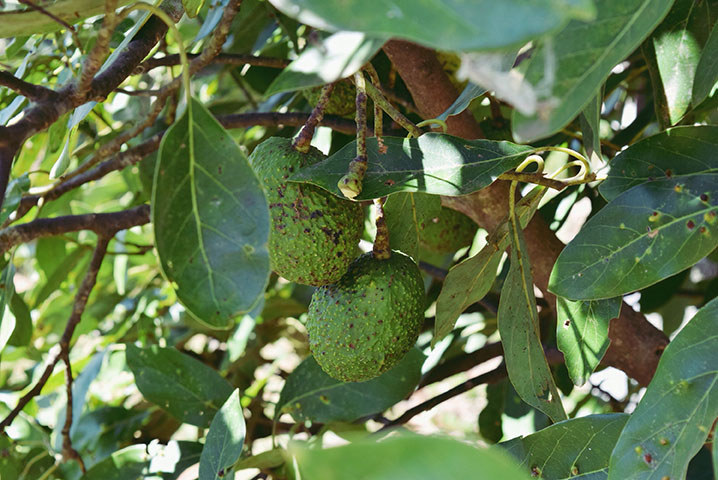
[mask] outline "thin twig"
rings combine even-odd
[[[222,53],[214,57],[208,64],[222,64],[239,66],[244,65],[258,66],[281,69],[286,67],[290,63],[289,60],[278,58]],[[167,66],[174,66],[180,64],[180,56],[177,54],[156,58],[151,58],[145,61],[141,64],[133,71],[133,75],[141,74],[158,67]],[[188,59],[194,59],[200,56],[200,54],[188,54]]]
[[[361,193],[363,179],[368,167],[368,157],[366,140],[367,136],[367,116],[366,107],[367,103],[366,82],[362,73],[360,72],[354,74],[354,81],[356,88],[356,113],[355,117],[356,125],[356,149],[357,155],[349,164],[347,173],[338,181],[338,187],[344,196],[348,198],[353,199]]]
[[[323,86],[317,103],[306,122],[295,139],[292,143],[292,147],[299,152],[304,153],[308,152],[317,126],[321,121],[324,115],[325,110],[335,86],[334,82]]]
[[[91,85],[92,80],[100,69],[109,51],[110,40],[117,24],[118,20],[115,11],[119,0],[105,0],[105,13],[102,25],[97,33],[95,43],[92,49],[88,54],[83,64],[82,70],[74,93],[80,102],[84,98]]]
[[[366,86],[366,91],[369,97],[376,103],[378,103],[382,110],[386,113],[403,128],[409,132],[414,137],[419,137],[423,132],[389,102],[377,86],[368,83]]]
[[[30,391],[20,398],[16,406],[0,423],[0,432],[10,425],[17,416],[32,399],[41,393],[42,389],[50,377],[55,366],[59,360],[65,356],[69,355],[70,343],[75,330],[85,310],[89,296],[96,283],[98,273],[110,239],[122,228],[118,228],[110,235],[99,236],[98,242],[84,278],[76,294],[71,315],[66,325],[58,346],[54,348],[55,352],[51,351],[49,362],[40,378]],[[71,424],[71,407],[68,407],[68,413],[65,419],[69,418]],[[67,404],[71,405],[71,393]],[[63,455],[65,448],[65,442],[63,438]]]
[[[382,136],[383,132],[383,111],[378,103],[374,102],[374,134],[377,140],[378,149],[379,153],[386,153],[387,149],[383,142]],[[381,89],[381,83],[377,72],[371,63],[367,63],[364,69],[369,75],[371,81],[377,88]]]
[[[34,3],[29,0],[18,0],[20,3],[25,5],[52,19],[54,21],[62,26],[69,31],[72,37],[73,42],[80,52],[82,52],[82,44],[76,31],[74,27],[50,12],[42,7]]]

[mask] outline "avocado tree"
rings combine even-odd
[[[19,479],[328,479],[546,478],[690,480],[718,478],[718,299],[718,0],[517,0],[489,1],[163,0],[152,4],[122,0],[4,0],[0,19],[0,479]]]

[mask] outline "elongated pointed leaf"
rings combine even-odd
[[[572,301],[557,296],[557,343],[559,350],[563,352],[569,375],[574,383],[579,386],[584,384],[602,359],[610,343],[608,336],[608,331],[610,320],[619,316],[622,301],[622,297],[593,301]]]
[[[200,459],[199,472],[199,480],[218,480],[224,477],[224,471],[235,463],[241,455],[245,437],[245,424],[238,388],[230,396],[212,420],[202,452]]]
[[[538,315],[529,261],[522,231],[515,228],[518,221],[509,222],[509,234],[512,246],[510,258],[511,262],[509,271],[502,289],[498,312],[498,327],[504,349],[504,358],[510,379],[520,397],[527,403],[545,413],[554,421],[559,421],[567,418],[560,399],[557,388],[546,360],[540,338]]]
[[[656,373],[648,387],[644,396],[628,421],[613,451],[610,464],[609,480],[629,480],[669,478],[674,479],[685,478],[689,461],[703,445],[718,414],[718,318],[718,300],[713,300],[702,308],[697,313],[666,348],[660,360]]]
[[[694,108],[708,97],[712,90],[718,82],[718,22],[713,27],[713,28],[701,55],[699,62],[696,69],[692,91],[692,99]]]
[[[596,18],[591,21],[572,21],[549,41],[545,41],[531,57],[526,72],[526,80],[536,92],[539,103],[543,102],[534,115],[523,115],[514,110],[512,119],[513,137],[522,142],[527,142],[548,136],[560,130],[581,112],[610,74],[612,69],[641,44],[669,11],[674,0],[604,0],[600,4]]]
[[[395,480],[402,479],[423,480],[476,478],[480,479],[529,480],[529,476],[521,471],[501,449],[478,449],[454,439],[423,436],[405,436],[390,437],[380,442],[363,441],[340,447],[325,449],[307,449],[295,445],[291,451],[296,459],[303,478],[315,480],[334,480],[338,478],[338,473],[343,480]]]
[[[152,457],[147,452],[147,445],[132,445],[115,452],[110,456],[98,463],[92,466],[83,477],[83,480],[141,480],[146,477],[145,473]]]
[[[127,345],[126,355],[127,365],[133,373],[138,388],[145,398],[161,407],[181,421],[201,427],[207,427],[215,414],[232,392],[231,386],[215,370],[193,358],[172,348],[162,348],[155,346],[147,348],[139,348],[133,345]]]
[[[487,93],[487,89],[469,82],[453,103],[440,115],[437,118],[441,120],[445,120],[450,116],[458,115],[468,108],[473,100]]]
[[[437,196],[418,193],[403,192],[388,197],[384,205],[384,212],[388,229],[390,233],[390,243],[391,249],[401,251],[418,261],[419,245],[419,234],[420,226],[431,218],[439,215],[441,208],[441,199]]]
[[[651,58],[649,69],[655,66],[660,85],[654,86],[654,95],[657,89],[665,102],[669,120],[671,125],[677,123],[688,110],[691,102],[691,95],[696,70],[701,54],[702,46],[699,38],[703,36],[699,30],[710,27],[705,20],[710,17],[710,9],[708,1],[698,3],[693,0],[676,0],[672,9],[650,38],[655,56],[655,65]]]
[[[461,262],[450,269],[444,281],[443,286],[437,301],[433,345],[443,338],[453,329],[457,319],[469,306],[481,300],[488,292],[495,279],[499,262],[505,250],[510,244],[508,220],[508,216],[496,229],[487,240],[487,244],[475,255]],[[546,191],[546,187],[536,187],[516,205],[516,212],[522,227],[525,227],[533,216],[541,199]]]
[[[265,96],[287,91],[293,91],[330,83],[349,76],[360,70],[378,51],[385,41],[381,39],[371,38],[359,32],[340,32],[328,37],[318,44],[309,46],[288,66],[279,74],[265,92]]]
[[[617,155],[611,162],[607,178],[599,187],[600,194],[609,201],[636,185],[650,181],[666,178],[676,178],[701,173],[718,173],[718,157],[714,154],[718,149],[718,126],[689,126],[673,128],[639,141]]]
[[[322,423],[334,421],[352,421],[367,415],[381,412],[403,399],[414,390],[421,377],[421,367],[426,357],[415,347],[393,368],[376,378],[365,382],[343,382],[333,379],[323,372],[312,356],[308,357],[290,374],[282,390],[275,412],[277,417],[282,413],[289,413],[298,421],[309,420]]]
[[[199,101],[193,99],[184,114],[163,136],[158,156],[152,195],[152,221],[154,225],[155,242],[163,270],[168,279],[176,283],[177,296],[192,314],[205,323],[216,328],[229,328],[235,316],[250,310],[263,294],[270,272],[267,244],[269,232],[269,210],[263,191],[245,156],[231,137]]]
[[[618,196],[588,221],[577,235],[565,248],[555,263],[549,282],[549,289],[557,295],[574,300],[593,300],[616,297],[651,285],[691,266],[718,246],[718,174],[701,174],[672,179],[660,180],[639,185]]]
[[[585,417],[567,420],[548,427],[533,434],[517,438],[500,444],[517,459],[526,470],[541,478],[554,479],[582,478],[594,480],[603,480],[607,478],[609,461],[612,451],[629,416],[625,414],[608,414],[604,415],[592,415]]]
[[[55,17],[50,16],[46,13],[30,8],[20,10],[0,12],[0,37],[6,38],[18,36],[52,32],[61,30],[65,27],[54,19],[58,18],[70,24],[76,23],[87,18],[105,13],[105,2],[101,0],[57,0],[47,6],[43,5],[44,9]],[[132,0],[118,0],[117,8],[130,4]]]
[[[583,145],[587,155],[594,165],[602,165],[600,134],[600,126],[601,112],[603,97],[603,88],[600,88],[598,93],[585,107],[580,116],[580,122]]]
[[[531,147],[519,145],[503,141],[477,140],[466,140],[449,135],[437,133],[427,133],[418,138],[383,137],[387,148],[386,153],[380,153],[375,138],[367,138],[368,158],[368,168],[363,183],[363,190],[356,200],[365,200],[383,197],[389,194],[403,191],[428,193],[438,195],[461,195],[471,193],[489,185],[501,174],[518,166],[531,151]],[[323,162],[302,169],[291,180],[311,183],[343,197],[337,185],[338,181],[347,173],[348,165],[356,155],[356,142],[351,142]]]

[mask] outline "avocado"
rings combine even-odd
[[[364,227],[362,205],[336,196],[313,185],[288,182],[289,178],[302,167],[322,161],[325,157],[318,149],[311,147],[308,153],[300,153],[293,148],[291,138],[271,137],[257,146],[250,156],[250,161],[265,190],[270,210],[271,226],[268,246],[272,269],[279,275],[293,282],[316,286],[335,282],[346,272],[349,265],[356,256],[356,248]]]
[[[438,253],[449,253],[457,251],[460,248],[471,245],[478,227],[469,217],[455,210],[446,207],[442,207],[438,216],[428,219],[420,225],[419,238],[421,246],[430,251]]]
[[[366,381],[381,374],[396,364],[411,348],[415,343],[424,323],[425,291],[422,276],[417,266],[408,256],[393,250],[389,258],[381,260],[368,253],[357,258],[350,266],[348,271],[338,282],[318,288],[314,293],[309,307],[306,326],[308,331],[310,349],[321,368],[330,376],[341,381],[354,382]]]
[[[356,91],[353,83],[347,78],[336,83],[335,87],[330,96],[327,105],[324,110],[324,114],[330,114],[344,116],[354,112],[355,110],[355,103]],[[303,90],[303,94],[310,105],[314,106],[318,103],[323,86],[319,86]]]

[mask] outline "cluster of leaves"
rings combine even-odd
[[[710,442],[718,412],[718,158],[718,93],[718,2],[711,0],[541,0],[392,2],[304,0],[164,1],[162,11],[188,13],[168,34],[126,1],[60,0],[1,12],[0,168],[13,166],[0,211],[2,263],[0,287],[1,478],[26,479],[413,478],[491,478],[709,478],[718,473],[718,442]],[[272,275],[268,258],[269,210],[246,154],[268,136],[293,136],[312,111],[304,90],[347,78],[371,63],[370,97],[395,120],[384,137],[367,139],[368,166],[357,202],[387,197],[385,211],[392,248],[407,253],[423,268],[427,290],[427,322],[416,346],[394,369],[364,383],[342,383],[323,373],[308,351],[304,321],[312,289]],[[338,184],[358,150],[353,118],[326,115],[312,142],[330,157],[297,173],[290,181],[310,183],[342,197]],[[467,437],[492,447],[475,448],[451,439],[408,434],[415,416],[479,385],[486,385]],[[438,214],[442,202],[468,214],[484,228],[471,247],[444,254],[421,248],[420,227]],[[439,65],[435,50],[461,58],[462,68],[439,71],[449,89],[470,80],[454,103],[435,111],[419,93],[424,71],[401,70],[391,52],[398,43],[421,65]],[[433,131],[410,139],[396,131],[428,116],[470,124],[486,138],[471,140]],[[635,376],[624,399],[613,397],[593,381],[602,361]],[[650,338],[614,336],[613,324],[634,321],[639,332],[647,313],[657,313],[663,327]],[[543,151],[551,177],[523,169]],[[574,230],[560,257],[545,241]],[[178,95],[181,63],[197,97]],[[582,175],[569,178],[567,153],[582,159]],[[661,356],[658,365],[630,354],[649,348]],[[525,182],[523,199],[512,201],[517,182]],[[145,44],[153,48],[146,59],[132,53]],[[516,417],[534,424],[517,430]],[[437,395],[420,402],[415,391]],[[523,232],[531,221],[542,233]]]

